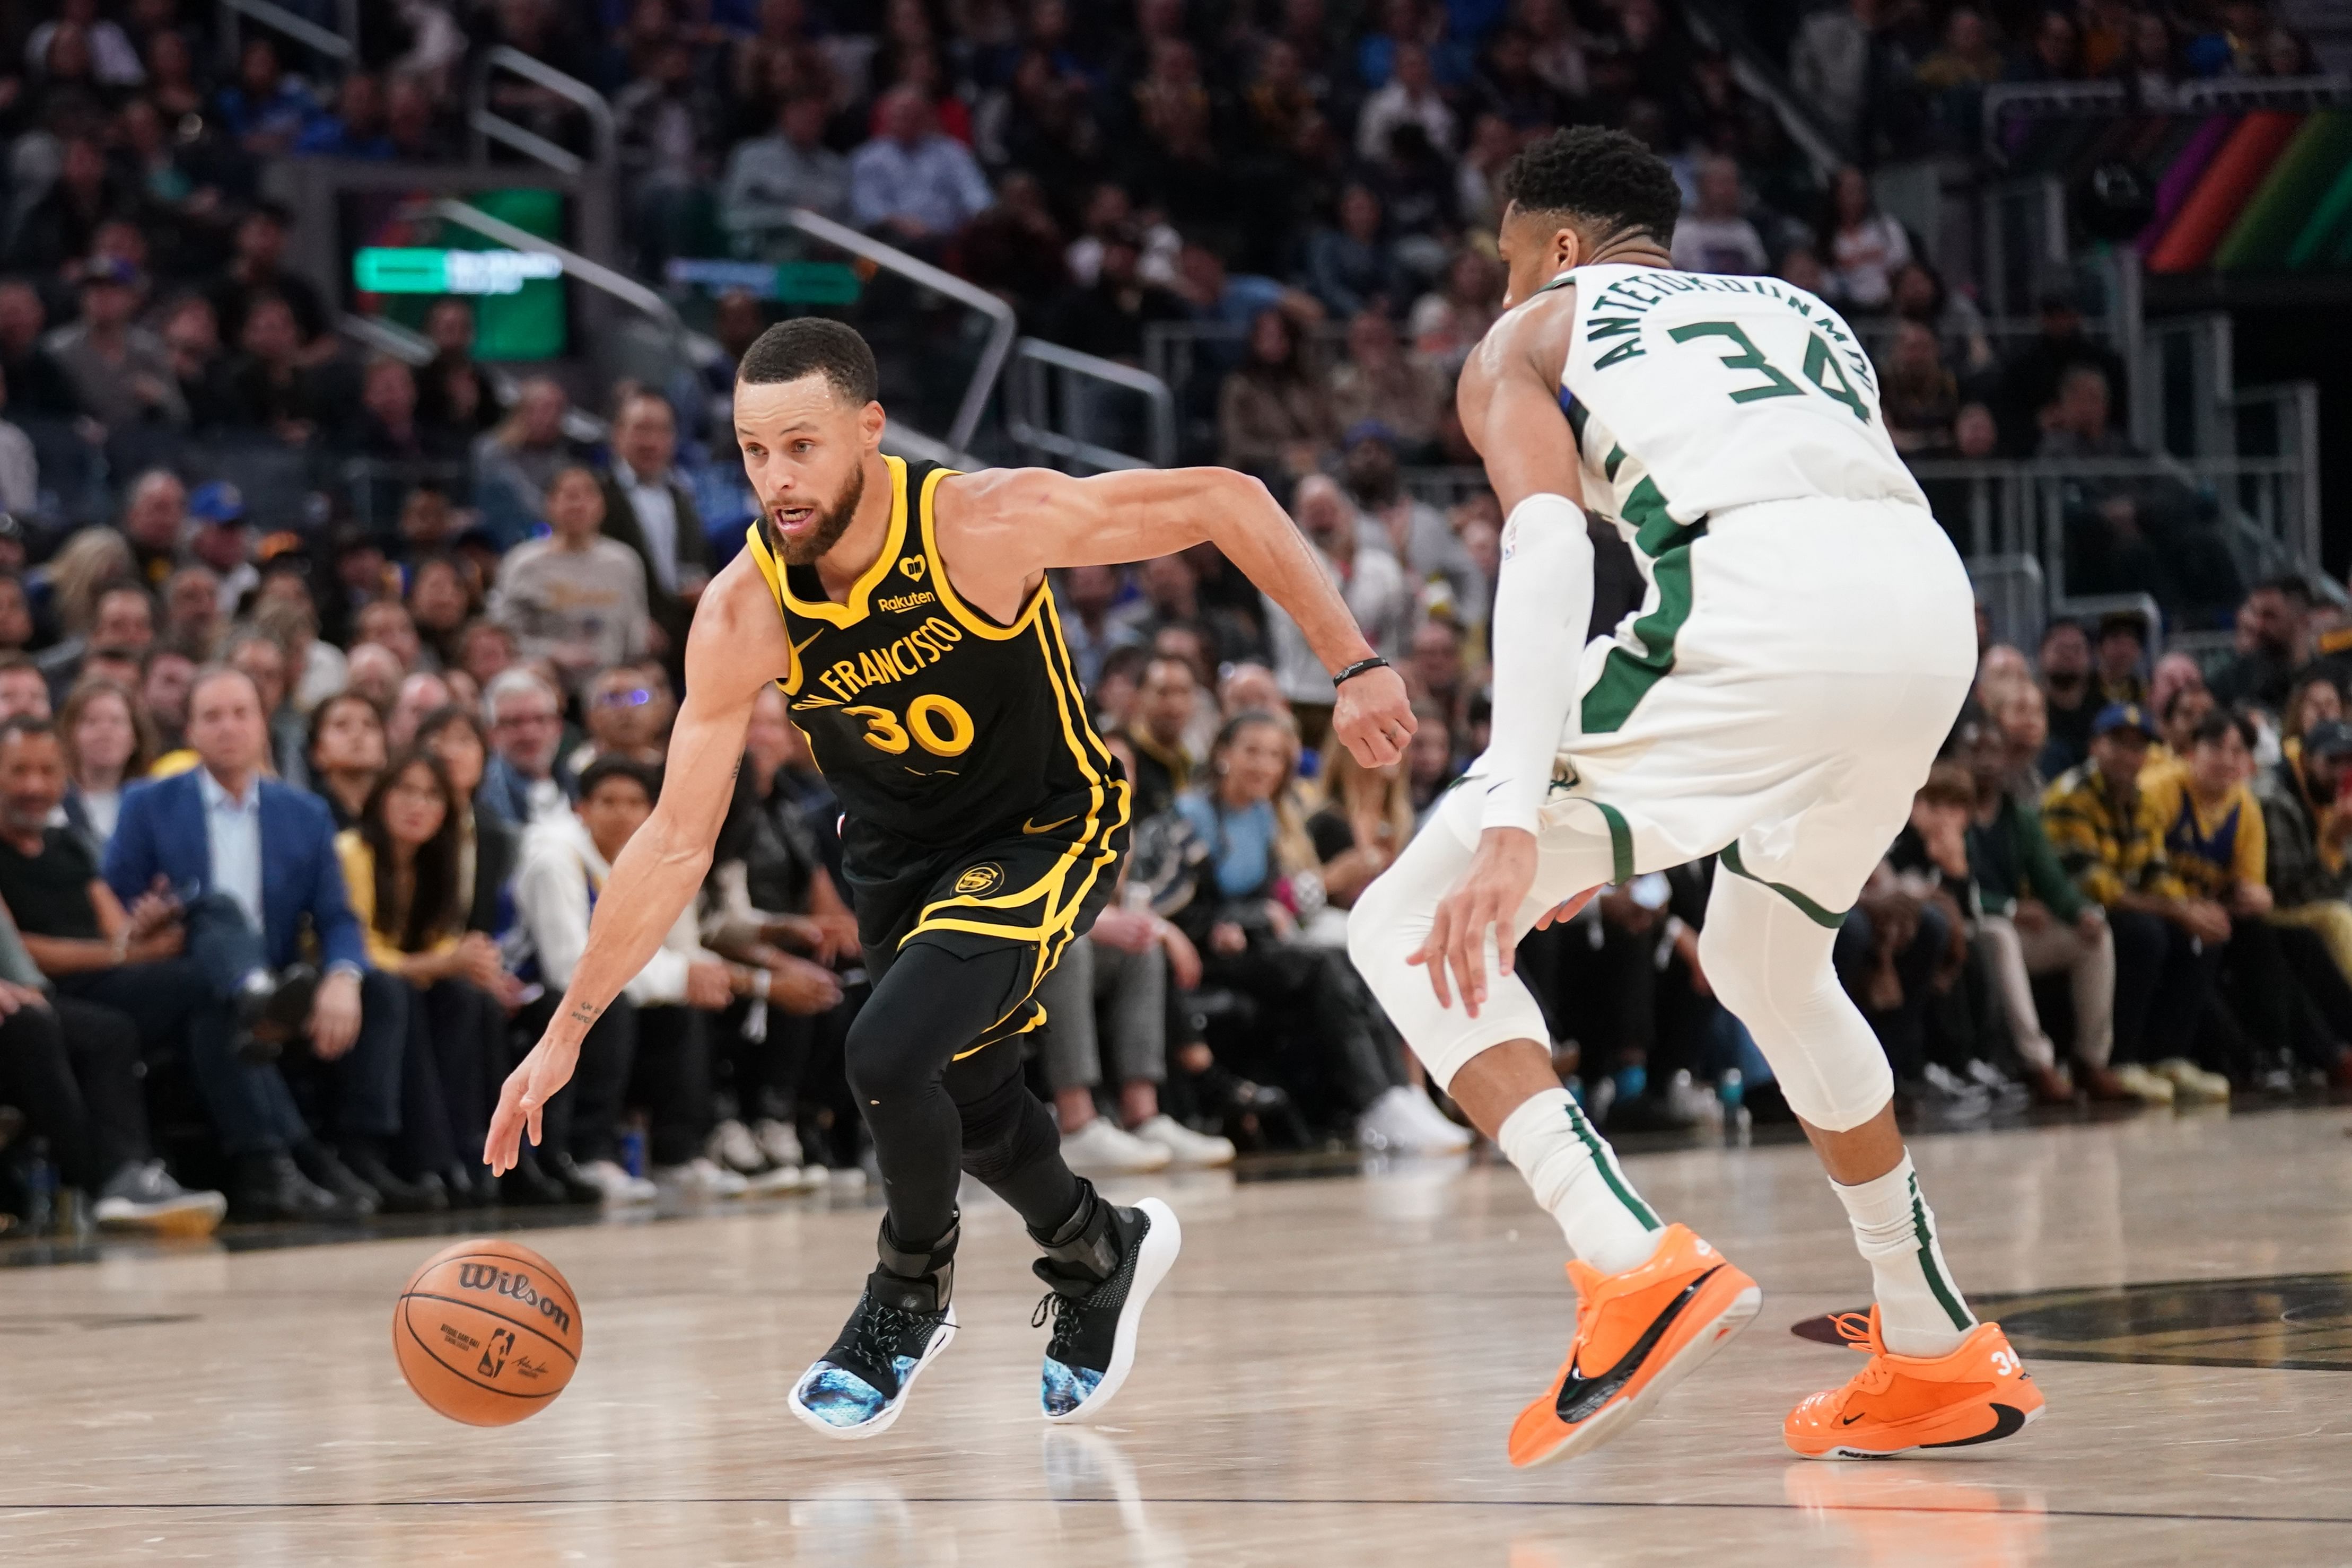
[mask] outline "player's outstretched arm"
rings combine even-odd
[[[1536,873],[1538,815],[1549,789],[1559,740],[1576,707],[1579,674],[1593,596],[1593,554],[1585,528],[1575,444],[1557,394],[1574,305],[1565,290],[1532,302],[1497,323],[1465,366],[1457,395],[1465,429],[1483,455],[1490,480],[1507,515],[1492,626],[1493,739],[1473,771],[1485,791],[1479,849],[1459,883],[1439,901],[1427,938],[1408,961],[1424,965],[1441,1005],[1455,991],[1474,1018],[1487,996],[1486,947],[1491,935],[1500,972],[1510,973],[1517,932],[1512,928]]]
[[[1327,671],[1335,674],[1375,653],[1287,515],[1260,481],[1230,469],[1199,468],[1116,472],[1079,479],[1045,469],[995,470],[959,477],[940,518],[953,543],[942,543],[959,586],[992,580],[1009,599],[1041,571],[1053,568],[1138,561],[1213,541],[1247,578],[1294,619]],[[1333,730],[1362,763],[1376,768],[1400,759],[1415,727],[1404,685],[1394,671],[1377,667],[1339,685]]]
[[[787,671],[792,652],[768,590],[747,552],[725,569],[702,594],[687,649],[687,694],[669,742],[661,795],[650,817],[619,854],[595,909],[586,944],[559,1007],[541,1040],[505,1082],[483,1156],[498,1174],[516,1165],[523,1132],[538,1144],[545,1103],[572,1076],[583,1038],[615,996],[642,969],[702,883],[735,783],[754,699],[761,685]]]

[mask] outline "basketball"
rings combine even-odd
[[[409,1385],[428,1406],[453,1420],[477,1426],[505,1426],[543,1410],[568,1385],[576,1367],[583,1333],[578,1298],[562,1274],[537,1252],[511,1241],[476,1238],[457,1243],[426,1260],[409,1280],[396,1303],[392,1333],[399,1366]]]

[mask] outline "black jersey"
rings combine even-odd
[[[1010,624],[999,624],[957,598],[936,552],[933,497],[949,469],[888,457],[892,507],[883,551],[841,604],[827,598],[814,567],[781,568],[755,522],[748,544],[775,597],[793,651],[792,666],[778,683],[845,816],[844,859],[853,883],[882,883],[919,872],[961,850],[1012,835],[1049,854],[1055,888],[1013,886],[1010,867],[996,884],[959,890],[989,923],[1042,894],[1057,910],[1110,867],[1128,817],[1129,789],[1118,764],[1091,727],[1048,584],[1041,584]]]

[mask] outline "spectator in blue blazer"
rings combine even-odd
[[[361,983],[367,968],[363,933],[348,905],[329,811],[319,799],[265,776],[269,740],[257,686],[245,671],[218,665],[200,673],[190,691],[188,737],[201,766],[128,792],[105,860],[104,877],[127,908],[152,894],[175,898],[185,907],[187,953],[197,960],[215,997],[236,1009],[237,1030],[190,1031],[191,1065],[238,1175],[233,1199],[247,1213],[308,1212],[318,1207],[306,1185],[334,1194],[346,1212],[404,1207],[415,1192],[383,1168],[383,1150],[399,1129],[402,1038],[397,1030],[362,1030]],[[307,1039],[308,1051],[285,1057],[320,1089],[319,1103],[339,1141],[341,1159],[310,1134],[280,1064],[280,1051]],[[301,946],[306,935],[316,941],[322,976],[308,967]]]

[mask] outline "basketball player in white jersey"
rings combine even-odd
[[[1540,1013],[1510,966],[1515,943],[1609,883],[1719,853],[1699,955],[1714,993],[1747,1024],[1821,1156],[1874,1279],[1875,1305],[1840,1322],[1869,1364],[1842,1389],[1812,1396],[1786,1418],[1786,1443],[1805,1457],[1874,1457],[2009,1437],[2043,1405],[1996,1324],[1977,1322],[1952,1281],[1891,1109],[1892,1076],[1882,1049],[1832,970],[1834,932],[1896,833],[1969,688],[1975,660],[1972,596],[1962,566],[1888,440],[1869,361],[1848,326],[1817,298],[1780,282],[1674,272],[1667,251],[1680,195],[1664,163],[1622,133],[1580,128],[1532,145],[1512,165],[1499,246],[1509,269],[1508,308],[1465,367],[1458,410],[1508,517],[1494,619],[1494,742],[1401,858],[1356,904],[1349,927],[1353,958],[1430,1071],[1518,1168],[1567,1236],[1579,1312],[1568,1361],[1509,1434],[1511,1463],[1530,1466],[1591,1449],[1615,1436],[1758,1313],[1755,1282],[1682,1225],[1662,1225],[1553,1072]],[[1647,580],[1644,603],[1610,636],[1584,644],[1593,584],[1586,509],[1614,523]]]

